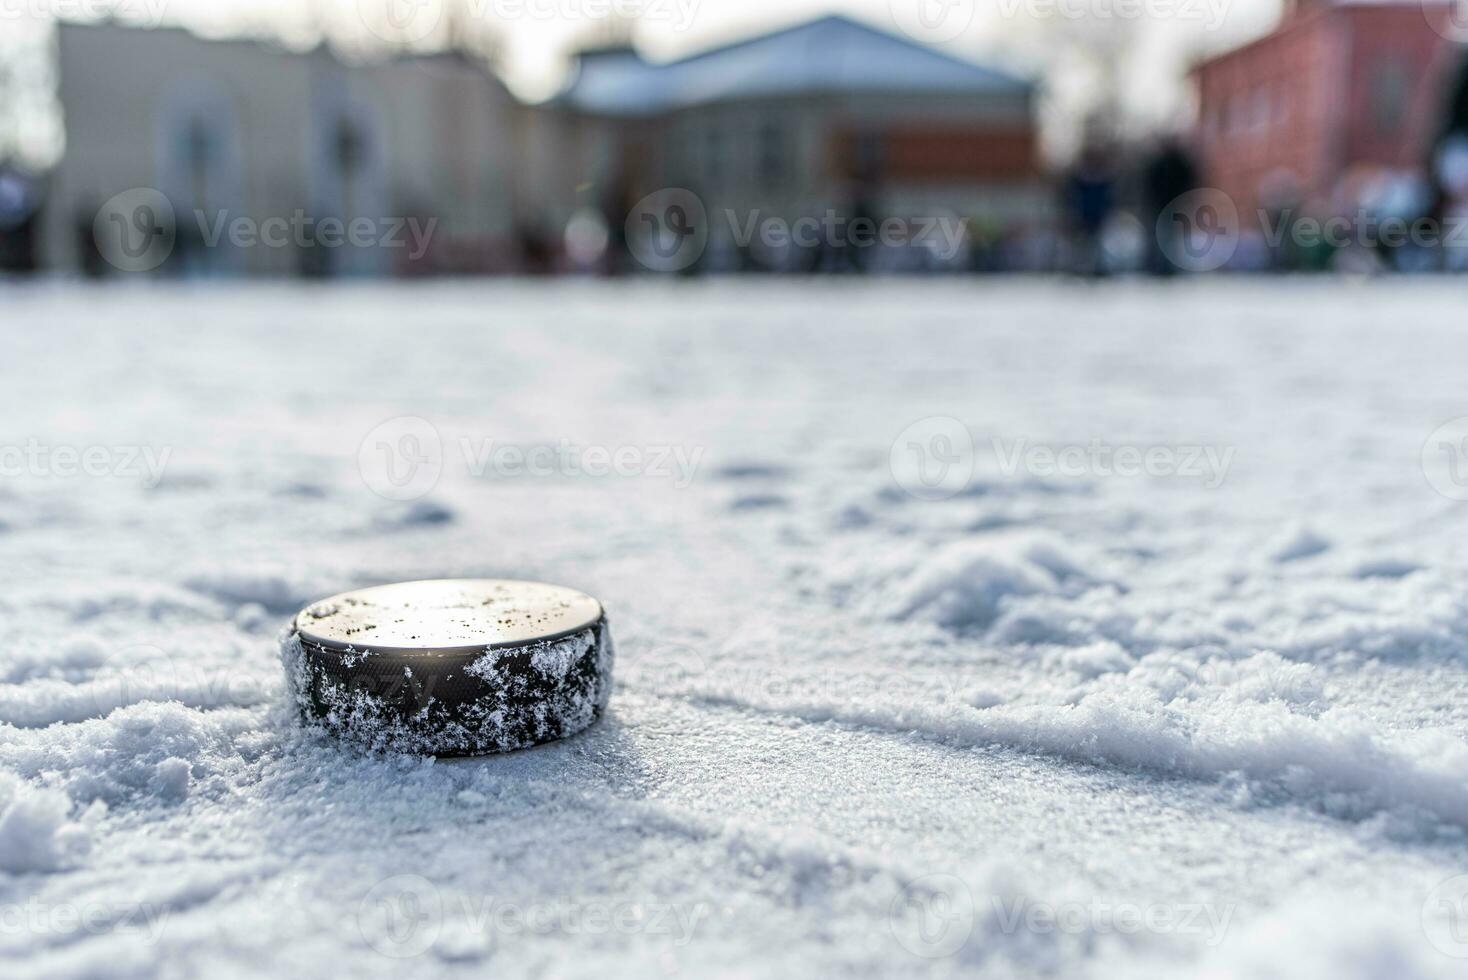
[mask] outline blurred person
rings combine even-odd
[[[1386,266],[1398,272],[1421,272],[1429,269],[1440,243],[1420,240],[1409,232],[1430,216],[1433,203],[1433,193],[1429,182],[1417,173],[1401,170],[1383,172],[1363,189],[1362,211],[1376,228],[1389,230],[1390,234],[1377,234],[1371,248]]]
[[[850,239],[854,229],[879,227],[881,221],[874,203],[880,191],[872,171],[865,167],[858,167],[862,175],[849,186],[846,192],[847,206],[838,211],[837,234],[823,236],[814,265],[817,272],[835,274],[850,273],[863,274],[871,271],[871,247],[854,244]]]
[[[1451,232],[1468,224],[1468,132],[1454,130],[1442,142],[1433,160],[1433,174],[1437,188],[1437,215],[1445,232],[1443,251],[1443,266],[1447,271],[1458,272],[1468,271],[1468,242],[1462,242]]]
[[[79,266],[83,276],[89,279],[101,279],[108,274],[110,267],[105,260],[96,239],[94,226],[101,203],[91,196],[83,196],[72,213],[71,225],[74,247],[79,258]]]
[[[1145,229],[1155,230],[1163,213],[1171,202],[1198,187],[1198,169],[1192,154],[1176,137],[1168,136],[1162,140],[1145,163],[1142,172],[1142,223]],[[1169,257],[1159,232],[1147,235],[1146,271],[1151,275],[1168,276],[1181,271]]]
[[[1097,278],[1106,274],[1101,238],[1115,204],[1115,175],[1110,153],[1102,145],[1093,143],[1084,148],[1066,180],[1064,190],[1064,211],[1067,216],[1071,250],[1069,265],[1073,273]]]
[[[1277,231],[1274,238],[1265,242],[1268,253],[1268,267],[1274,271],[1283,272],[1298,271],[1306,262],[1291,230],[1298,219],[1303,197],[1299,179],[1291,170],[1276,167],[1260,181],[1257,197],[1267,227]]]
[[[39,215],[41,211],[42,191],[40,182],[24,170],[10,163],[0,163],[0,273],[31,274],[37,269]]]

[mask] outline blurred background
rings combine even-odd
[[[1441,272],[1468,266],[1468,11],[1437,0],[806,0],[0,0],[0,271],[13,276],[289,277],[791,273],[795,274],[1065,272],[1086,276],[1196,272]]]

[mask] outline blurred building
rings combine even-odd
[[[156,188],[175,209],[179,237],[168,269],[193,274],[261,274],[370,275],[492,270],[510,263],[514,248],[511,134],[519,107],[501,84],[477,64],[451,53],[354,66],[338,60],[324,47],[301,53],[251,40],[205,40],[182,30],[63,24],[58,27],[60,94],[67,141],[63,158],[50,177],[44,243],[46,267],[63,271],[101,268],[91,236],[92,221],[103,201],[130,188]],[[391,235],[391,218],[437,219],[425,253],[409,247],[316,247],[309,228],[282,247],[234,247],[227,236],[204,248],[221,215],[251,219],[368,219]]]
[[[1461,57],[1448,2],[1373,0],[1293,0],[1276,30],[1248,44],[1204,61],[1194,69],[1199,109],[1197,140],[1204,182],[1229,194],[1244,216],[1295,205],[1314,213],[1343,214],[1373,197],[1389,196],[1391,182],[1426,183],[1434,149],[1441,139]]]
[[[563,224],[577,207],[601,209],[615,236],[620,219],[642,195],[667,187],[688,188],[704,202],[710,215],[710,254],[733,250],[731,221],[747,223],[754,216],[779,216],[787,220],[838,212],[875,218],[951,214],[996,232],[1050,224],[1054,200],[1042,177],[1037,148],[1034,84],[1005,72],[958,59],[837,15],[714,49],[674,63],[650,64],[631,48],[586,52],[569,87],[535,125],[532,197],[552,222]]]
[[[1033,83],[842,18],[829,17],[664,64],[650,64],[629,48],[587,52],[563,95],[542,106],[520,105],[482,63],[453,53],[361,64],[346,63],[325,47],[297,52],[256,40],[208,40],[182,30],[65,24],[58,27],[60,95],[66,135],[64,158],[49,176],[42,251],[47,269],[110,272],[96,245],[93,224],[104,202],[132,188],[154,188],[173,206],[178,236],[162,274],[377,275],[564,269],[568,228],[597,224],[614,269],[623,225],[637,199],[660,188],[690,188],[709,206],[709,268],[730,268],[734,225],[767,217],[951,217],[962,233],[998,240],[1017,229],[1049,227],[1054,209],[1038,160]],[[409,248],[233,245],[218,223],[240,217],[255,222],[300,218],[437,221],[427,251],[416,257]]]

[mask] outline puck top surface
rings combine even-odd
[[[593,626],[602,619],[603,609],[596,599],[573,589],[541,583],[507,580],[430,580],[373,587],[341,594],[311,604],[296,616],[295,627],[302,639],[329,647],[402,652],[474,651],[557,639]]]

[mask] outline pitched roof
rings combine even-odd
[[[691,106],[731,100],[814,93],[1008,93],[1029,91],[1033,83],[998,70],[958,59],[933,48],[835,14],[664,64],[650,64],[628,48],[599,52],[582,58],[575,78],[558,100],[582,111],[619,116],[648,115]]]

